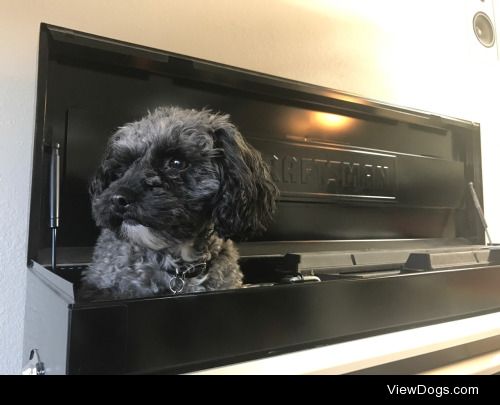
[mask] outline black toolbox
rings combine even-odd
[[[474,123],[396,107],[328,89],[48,25],[41,24],[36,122],[28,261],[28,282],[25,345],[25,361],[33,349],[37,349],[47,373],[178,373],[450,320],[500,310],[500,259],[495,249],[485,245],[484,231],[471,189],[482,202],[480,127]],[[247,288],[185,295],[90,303],[74,302],[81,270],[88,264],[98,232],[91,218],[87,184],[100,160],[107,139],[121,124],[138,119],[161,104],[228,112],[247,140],[262,152],[281,191],[279,206],[271,229],[254,240],[238,243]],[[57,269],[51,269],[51,196],[56,185],[60,191],[60,221],[57,240]],[[60,183],[51,178],[55,144],[60,158]]]

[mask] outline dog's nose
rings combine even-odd
[[[117,194],[112,197],[112,202],[115,208],[120,211],[124,211],[129,205],[129,201],[122,195]]]

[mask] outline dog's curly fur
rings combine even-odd
[[[245,141],[227,115],[215,114],[207,110],[190,110],[173,107],[161,107],[140,120],[121,127],[110,139],[105,156],[90,186],[93,217],[101,230],[94,252],[93,261],[83,275],[79,296],[81,300],[131,298],[170,294],[169,284],[173,276],[174,269],[187,264],[207,263],[208,273],[187,279],[182,293],[241,287],[242,279],[238,264],[238,252],[229,238],[244,238],[255,232],[263,231],[271,220],[276,203],[277,191],[269,172],[259,153]]]

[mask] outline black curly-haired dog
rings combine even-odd
[[[140,120],[121,127],[110,139],[105,156],[90,186],[93,216],[101,231],[94,251],[93,262],[83,274],[79,297],[83,300],[130,298],[241,287],[242,277],[238,263],[238,253],[229,237],[244,238],[257,231],[262,231],[271,220],[278,192],[259,153],[245,141],[227,115],[214,114],[207,110],[197,111],[163,106]]]

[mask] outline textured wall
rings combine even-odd
[[[483,109],[476,82],[482,82],[487,91],[491,91],[489,75],[496,70],[496,54],[476,46],[470,27],[474,7],[490,7],[489,3],[478,0],[455,0],[402,2],[397,0],[360,1],[355,4],[346,0],[254,0],[250,1],[218,0],[80,0],[0,0],[0,220],[0,373],[16,373],[20,371],[25,294],[25,268],[35,102],[36,68],[39,22],[45,22],[110,37],[326,86],[393,103],[461,117],[487,120],[496,117],[495,111]],[[494,156],[488,155],[488,163],[493,171],[497,166]],[[496,197],[492,192],[489,207],[495,207]],[[500,218],[493,221],[496,229],[500,229]],[[477,75],[478,67],[488,66]]]

